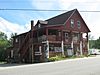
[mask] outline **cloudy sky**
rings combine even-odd
[[[9,37],[11,33],[15,33],[15,32],[19,34],[27,31],[30,30],[30,21],[33,20],[36,22],[38,20],[44,20],[52,17],[65,12],[68,10],[68,11],[76,8],[80,11],[100,11],[100,1],[98,0],[0,0],[0,31],[4,32],[5,33],[6,33]],[[99,38],[100,34],[100,12],[80,12],[81,15],[90,29],[91,31],[90,35],[94,36],[94,40],[95,39]],[[1,10],[3,9],[34,9],[51,10],[67,10],[65,11],[32,11],[16,10]]]

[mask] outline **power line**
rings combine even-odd
[[[0,10],[5,11],[70,11],[68,10],[64,10],[52,9],[51,10],[49,9],[50,10],[40,9],[10,9],[6,8],[8,9],[4,8],[0,8]],[[89,11],[83,10],[78,12],[100,12],[100,10],[95,11],[91,10],[93,11],[89,10],[91,11],[87,10]]]

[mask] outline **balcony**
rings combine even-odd
[[[42,55],[42,53],[40,52],[35,52],[36,57],[38,55]]]
[[[50,41],[61,41],[61,37],[54,35],[49,35],[47,36],[45,35],[38,37],[38,41],[40,42],[45,41],[48,39]]]

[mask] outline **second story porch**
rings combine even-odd
[[[83,39],[82,34],[83,33],[77,32],[73,32],[65,30],[55,29],[40,29],[42,30],[37,30],[34,34],[34,42],[39,42],[37,43],[43,42],[49,40],[47,41],[53,42],[57,42],[55,43],[59,42],[58,43],[62,41],[64,41],[66,43],[71,43],[73,39],[74,44],[75,43],[80,43],[78,42],[82,41],[82,37]]]

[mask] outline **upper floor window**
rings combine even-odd
[[[16,38],[15,40],[16,44],[18,42],[18,38]]]
[[[61,32],[59,30],[58,35],[59,36],[61,36]]]
[[[41,24],[38,24],[38,28],[42,27],[41,26]]]
[[[77,25],[79,29],[81,26],[81,25],[80,21],[77,21]]]
[[[71,26],[73,29],[74,25],[74,21],[75,20],[71,19]]]

